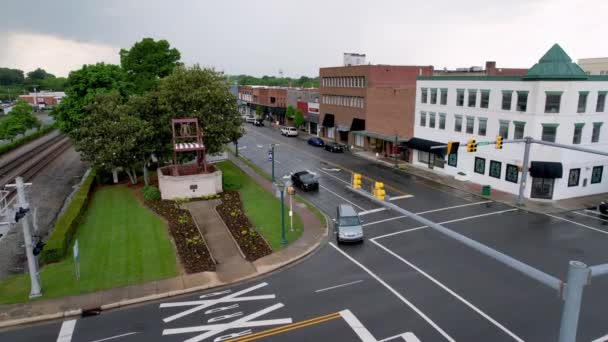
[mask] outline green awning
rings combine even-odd
[[[555,127],[555,128],[559,126],[559,124],[557,123],[542,123],[541,125],[544,127]]]
[[[563,91],[546,91],[546,93],[545,91],[546,95],[562,95],[563,93]]]
[[[588,95],[589,93],[589,91],[579,91],[579,94],[584,95]]]
[[[584,127],[585,123],[575,123],[575,128],[580,128]]]
[[[527,94],[530,92],[527,90],[517,90],[516,92],[519,94]]]

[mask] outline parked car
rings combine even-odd
[[[322,147],[326,144],[324,142],[321,138],[315,137],[313,137],[308,139],[308,144],[313,146]]]
[[[344,151],[344,146],[334,142],[323,145],[326,151],[328,151],[336,153],[343,153]]]
[[[602,201],[598,206],[598,208],[599,212],[603,215],[608,215],[608,200],[604,201]]]
[[[247,122],[245,123],[253,123],[257,120],[253,117],[251,116],[247,116],[249,117],[246,117],[245,121]]]
[[[300,171],[292,174],[291,179],[294,186],[298,187],[304,191],[317,190],[319,189],[319,185],[317,180],[314,174],[313,174],[308,171]]]
[[[257,119],[253,122],[254,126],[264,126],[263,120],[259,119]]]
[[[285,127],[281,129],[281,134],[288,137],[293,137],[298,136],[298,132],[296,128],[294,127]]]
[[[352,206],[348,204],[340,204],[337,208],[337,218],[333,220],[334,224],[334,232],[336,235],[336,241],[338,244],[344,242],[355,242],[364,241],[364,235],[361,221],[358,214]]]

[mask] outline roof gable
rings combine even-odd
[[[538,80],[545,79],[574,80],[587,79],[588,77],[581,67],[574,63],[566,53],[558,44],[554,44],[528,72],[523,77],[524,80]]]

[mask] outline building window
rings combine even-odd
[[[543,124],[542,127],[542,131],[541,140],[549,142],[555,142],[556,138],[557,124]]]
[[[518,182],[518,169],[517,165],[507,164],[506,169],[505,180],[509,182],[516,183]]]
[[[420,115],[420,126],[425,127],[426,125],[426,112],[421,112]]]
[[[514,133],[514,139],[522,139],[524,138],[525,122],[518,121],[514,121],[514,128],[515,126]]]
[[[482,136],[486,136],[487,126],[487,118],[478,118],[479,123],[478,128],[478,135]]]
[[[327,137],[333,139],[334,137],[334,128],[332,127],[328,128],[326,128],[327,133]]]
[[[429,115],[429,127],[431,128],[435,128],[436,113],[432,112],[430,112]]]
[[[354,137],[354,144],[359,147],[363,147],[364,145],[364,136],[359,134],[355,134]]]
[[[463,106],[464,104],[464,89],[457,89],[457,93],[456,104],[458,106]]]
[[[560,111],[561,96],[562,92],[546,92],[545,114],[546,113],[559,113]]]
[[[591,141],[592,143],[596,143],[599,142],[600,138],[600,132],[603,122],[597,122],[593,123],[593,128]]]
[[[462,116],[460,115],[455,115],[455,121],[454,130],[457,132],[462,132]]]
[[[579,96],[577,108],[577,113],[582,113],[586,112],[586,108],[588,95],[588,92],[579,92]]]
[[[468,107],[475,107],[476,105],[477,94],[477,90],[475,89],[469,89],[468,92]]]
[[[431,88],[431,95],[430,104],[436,104],[437,102],[437,88]]]
[[[529,91],[517,91],[517,106],[516,104],[517,111],[524,112],[526,112],[527,108],[528,92]]]
[[[418,161],[422,163],[429,164],[430,160],[429,158],[430,156],[429,152],[418,150]]]
[[[574,131],[572,144],[581,144],[583,125],[584,127],[584,123],[576,123],[575,126]]]
[[[489,106],[489,98],[490,90],[481,90],[481,98],[480,107],[483,108],[488,108]]]
[[[443,130],[445,129],[446,119],[446,114],[444,113],[439,113],[439,126],[438,128]]]
[[[474,130],[474,117],[470,116],[467,116],[466,119],[466,133],[469,134],[473,134]]]
[[[483,174],[481,175],[485,174],[485,158],[475,157],[474,168],[474,172],[476,173]]]
[[[594,184],[596,184],[602,182],[603,166],[594,166],[592,170],[591,182],[589,183]]]
[[[450,166],[455,167],[457,167],[458,154],[456,153],[448,155],[448,160],[447,164]]]
[[[436,167],[442,168],[443,169],[445,165],[445,161],[441,156],[434,154],[432,154],[433,158],[433,165]]]
[[[503,120],[499,120],[499,135],[504,139],[508,139],[509,127],[509,121]]]
[[[571,169],[569,172],[568,183],[568,187],[578,186],[579,185],[580,173],[581,169],[579,168],[575,168],[577,169]]]
[[[489,176],[491,177],[500,179],[501,175],[501,166],[502,168],[501,162],[500,162],[492,160],[490,162]]]
[[[447,105],[447,100],[448,90],[447,88],[444,88],[440,89],[440,104],[443,105]]]
[[[428,89],[426,88],[421,88],[421,103],[427,103]]]
[[[604,112],[605,108],[606,96],[606,92],[598,92],[598,95],[596,107],[596,112]]]
[[[502,110],[511,110],[512,95],[512,91],[508,90],[502,92]]]

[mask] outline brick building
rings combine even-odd
[[[257,108],[261,106],[262,115],[264,118],[268,118],[273,121],[278,121],[283,124],[285,120],[285,114],[287,106],[287,92],[288,88],[284,87],[256,86],[240,86],[239,91],[240,109],[243,114],[253,114],[257,113]]]
[[[413,136],[413,129],[416,89],[416,77],[421,76],[433,76],[434,67],[430,66],[355,65],[357,66],[328,67],[320,69],[320,136],[331,140],[387,155],[400,152],[394,146],[395,139],[399,143],[407,140]]]
[[[53,106],[59,104],[62,98],[66,96],[64,92],[47,92],[41,91],[43,92],[30,93],[27,95],[20,95],[18,98],[32,105],[47,106]]]

